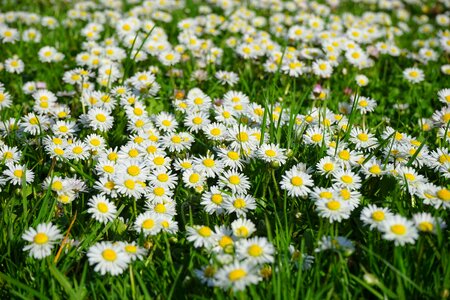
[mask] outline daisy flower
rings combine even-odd
[[[190,149],[191,146],[194,140],[193,136],[186,132],[174,133],[176,132],[169,132],[168,134],[161,137],[160,144],[163,147],[167,149],[171,152],[182,152],[182,151]]]
[[[445,104],[450,105],[450,88],[445,88],[443,89],[438,91],[438,97],[439,101]]]
[[[377,228],[379,229],[383,221],[384,221],[388,218],[391,218],[393,215],[389,209],[370,204],[371,205],[366,206],[361,212],[360,218],[362,222],[366,225],[370,226],[370,230]]]
[[[249,195],[237,194],[233,194],[233,195],[226,197],[225,201],[223,205],[224,209],[230,214],[234,212],[239,217],[245,217],[248,211],[250,210],[254,210],[256,207],[256,203],[255,199],[251,196]]]
[[[357,110],[360,111],[361,114],[365,114],[369,112],[373,112],[377,104],[375,100],[367,97],[356,95],[352,97],[352,103],[353,101],[352,107],[354,105]]]
[[[269,263],[273,263],[274,259],[275,249],[273,245],[264,237],[256,237],[248,239],[242,239],[236,242],[236,253],[240,258],[245,259],[249,262],[259,264]]]
[[[32,135],[36,135],[46,131],[50,126],[50,120],[47,116],[35,114],[31,112],[26,115],[22,117],[20,122],[19,125],[23,130],[23,131]]]
[[[23,61],[16,56],[12,57],[14,58],[10,58],[6,60],[5,59],[4,66],[6,71],[10,73],[15,73],[19,74],[23,72],[25,67],[25,65]]]
[[[117,212],[117,209],[114,203],[110,201],[103,195],[94,195],[88,202],[89,209],[87,211],[91,214],[93,218],[101,223],[105,224],[114,220],[115,216]]]
[[[171,50],[160,53],[158,56],[159,61],[164,65],[167,66],[172,66],[178,63],[179,62],[181,57],[179,53],[175,51]]]
[[[282,189],[286,191],[290,197],[306,197],[310,191],[310,188],[314,183],[311,176],[295,167],[293,167],[284,174],[280,183]]]
[[[114,177],[114,181],[116,185],[116,189],[119,194],[137,199],[141,197],[145,190],[144,187],[146,186],[140,180],[136,180],[136,178],[123,174],[122,176],[116,176]]]
[[[327,144],[330,138],[329,133],[322,128],[321,128],[317,126],[312,126],[314,127],[309,127],[303,135],[303,138],[306,144],[311,145],[318,146],[322,146],[323,143]]]
[[[278,145],[274,144],[262,144],[256,152],[256,155],[262,160],[268,163],[276,163],[276,164],[281,166],[285,163],[287,158],[285,154],[285,149],[280,148]]]
[[[234,170],[242,170],[244,167],[244,163],[242,155],[238,152],[231,149],[223,148],[219,148],[217,154],[222,163],[225,167],[228,167]]]
[[[224,201],[227,195],[216,186],[211,186],[209,191],[204,192],[202,195],[201,201],[201,205],[203,205],[204,209],[208,214],[212,214],[214,213],[219,214],[223,213],[224,209]]]
[[[157,214],[154,212],[146,212],[138,215],[134,223],[134,229],[138,232],[143,232],[144,236],[151,236],[155,235],[159,233],[161,229],[161,217]]]
[[[313,62],[312,67],[313,73],[318,76],[324,78],[328,78],[332,75],[333,71],[333,67],[332,66],[328,61],[318,59],[317,61]]]
[[[362,87],[366,86],[369,82],[369,80],[367,76],[360,74],[355,77],[356,82],[358,85],[358,86]]]
[[[107,110],[100,108],[91,108],[88,113],[87,115],[87,119],[89,123],[89,126],[95,130],[99,130],[103,132],[110,130],[113,126],[114,119]]]
[[[353,172],[349,170],[345,170],[339,169],[341,170],[337,170],[332,173],[333,179],[332,179],[334,184],[338,185],[338,186],[347,188],[351,190],[356,190],[360,188],[361,186],[361,179],[358,175]]]
[[[362,173],[369,177],[380,177],[386,174],[386,171],[385,171],[381,162],[377,160],[372,158],[367,162],[362,165],[361,168]]]
[[[318,244],[318,248],[315,249],[315,253],[330,250],[338,252],[342,252],[347,255],[352,254],[355,250],[355,248],[353,242],[347,238],[342,236],[333,237],[329,236],[322,236],[322,237]]]
[[[131,242],[119,242],[119,243],[122,247],[125,253],[129,256],[130,260],[130,261],[141,260],[142,260],[147,253],[148,252],[145,248],[138,246],[135,241]]]
[[[205,174],[203,172],[199,172],[192,169],[188,169],[183,172],[183,173],[182,179],[185,186],[190,188],[194,188],[194,189],[205,184],[206,180]]]
[[[201,247],[210,248],[213,246],[214,240],[214,235],[212,229],[207,226],[197,225],[193,225],[195,226],[188,226],[186,227],[187,233],[187,240],[190,242],[194,243],[194,247],[199,248]]]
[[[176,120],[174,115],[164,112],[159,113],[155,118],[154,116],[154,123],[157,128],[164,131],[169,132],[175,131],[178,126],[178,122]]]
[[[249,237],[256,231],[256,227],[255,226],[250,220],[242,218],[237,219],[231,223],[231,227],[233,234],[234,237],[239,238],[243,238],[245,239]]]
[[[413,244],[418,237],[418,233],[416,228],[413,222],[399,215],[394,215],[394,216],[387,218],[381,223],[379,228],[383,233],[383,238],[386,240],[393,240],[396,246],[402,246],[408,243]]]
[[[106,241],[102,241],[97,243],[90,247],[87,253],[88,260],[90,265],[95,265],[94,270],[102,275],[109,273],[114,276],[118,275],[124,272],[128,265],[131,260],[130,256],[126,252],[120,243],[114,243]]]
[[[354,144],[356,149],[365,149],[369,150],[376,147],[378,144],[378,142],[374,135],[370,133],[367,129],[365,130],[355,126],[351,130],[350,134],[350,138],[349,140]]]
[[[22,185],[22,181],[23,181],[28,184],[33,182],[34,178],[34,172],[30,170],[27,169],[25,165],[21,165],[12,163],[8,163],[7,165],[7,169],[3,171],[3,175],[5,176],[6,181],[10,182],[13,185]]]
[[[176,187],[177,183],[177,176],[169,171],[164,169],[157,169],[148,176],[148,179],[151,185],[156,186],[161,186],[169,188],[167,189],[172,189]]]
[[[61,240],[63,236],[60,231],[56,226],[51,223],[42,223],[37,225],[36,229],[30,228],[22,234],[22,238],[26,241],[31,243],[23,248],[24,251],[30,251],[29,255],[37,259],[41,259],[46,257],[50,255],[53,248],[55,244],[56,244]]]
[[[223,140],[226,136],[226,127],[222,124],[216,122],[209,124],[205,125],[202,129],[207,138],[213,141],[219,141]]]
[[[207,156],[201,156],[193,159],[194,167],[193,165],[194,170],[205,175],[208,178],[214,178],[221,173],[222,173],[224,167],[223,166],[221,161],[217,159],[212,155],[210,154],[205,155]]]
[[[413,221],[415,225],[420,232],[431,233],[437,234],[437,228],[438,226],[441,230],[442,229],[446,227],[446,225],[441,218],[437,217],[433,217],[430,213],[422,212],[421,213],[417,213],[413,215]]]
[[[232,190],[230,191],[233,193],[243,193],[247,192],[250,188],[250,183],[248,177],[235,171],[230,170],[232,171],[226,171],[221,174],[219,178],[219,183],[221,187],[227,187]]]
[[[409,82],[414,84],[419,83],[423,81],[425,77],[424,73],[421,69],[415,68],[408,68],[403,71],[403,77]]]
[[[316,168],[319,174],[320,174],[327,177],[331,176],[332,173],[337,170],[340,169],[340,166],[333,157],[328,156],[324,156],[326,157],[321,158],[317,164],[316,163]]]
[[[216,272],[216,268],[212,265],[207,265],[205,266],[204,266],[200,269],[196,269],[195,268],[194,273],[199,279],[203,284],[206,284],[206,286],[211,287],[215,285],[215,281],[214,276]]]
[[[335,221],[340,222],[344,219],[350,218],[351,208],[348,202],[344,201],[339,198],[333,198],[316,201],[316,210],[320,217],[328,218],[331,223]]]
[[[222,85],[229,84],[227,85],[232,86],[234,85],[239,81],[239,77],[236,73],[232,72],[224,71],[217,71],[215,74],[215,78],[219,80],[219,81]]]
[[[255,150],[258,146],[259,142],[256,137],[251,134],[251,130],[247,126],[239,125],[235,125],[228,129],[228,139],[231,143],[230,148],[236,151],[242,151],[246,152]]]
[[[12,99],[11,95],[2,88],[0,88],[0,110],[4,108],[6,108],[10,107],[12,103]]]
[[[216,272],[215,276],[215,285],[220,287],[224,289],[230,289],[230,288],[234,291],[240,291],[245,289],[249,285],[258,283],[261,279],[256,270],[250,263],[242,262],[234,262],[234,263],[224,266]]]

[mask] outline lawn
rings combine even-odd
[[[450,203],[450,3],[445,0],[284,1],[278,0],[162,0],[156,1],[122,0],[71,1],[53,0],[7,0],[0,3],[0,295],[5,299],[437,299],[450,298],[450,241],[448,228]]]

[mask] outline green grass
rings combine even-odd
[[[160,72],[155,77],[161,88],[156,96],[142,99],[150,116],[165,110],[174,113],[181,125],[184,116],[172,108],[174,90],[188,91],[197,86],[213,99],[220,98],[229,90],[241,91],[264,108],[264,115],[260,129],[261,135],[268,137],[260,143],[274,143],[290,151],[287,163],[278,167],[255,159],[245,166],[243,173],[250,177],[251,187],[249,194],[256,198],[257,208],[246,216],[257,226],[255,236],[267,237],[276,249],[274,264],[266,266],[270,272],[260,283],[235,293],[215,287],[208,287],[195,276],[194,271],[208,264],[211,254],[187,241],[185,227],[195,225],[230,225],[236,215],[208,215],[200,203],[201,195],[183,185],[180,172],[176,173],[179,183],[174,191],[179,232],[173,235],[162,233],[148,238],[132,229],[136,216],[144,210],[144,201],[121,196],[115,202],[121,218],[104,225],[95,221],[87,211],[88,200],[97,193],[93,187],[98,178],[93,157],[82,162],[65,159],[61,161],[52,160],[43,147],[43,137],[52,134],[50,130],[35,136],[14,131],[1,137],[5,145],[18,147],[22,153],[21,163],[36,174],[33,183],[20,186],[7,183],[0,187],[0,295],[5,298],[24,299],[233,299],[448,299],[450,294],[450,242],[448,229],[437,230],[437,234],[421,233],[416,243],[399,246],[382,238],[382,234],[363,225],[359,218],[361,210],[370,203],[389,208],[394,212],[410,219],[414,213],[428,212],[449,222],[449,214],[445,208],[436,209],[424,203],[419,197],[410,195],[392,175],[380,179],[362,177],[361,202],[348,219],[338,223],[331,223],[317,214],[315,205],[311,198],[289,197],[279,184],[285,172],[299,162],[313,168],[326,153],[328,146],[314,147],[307,145],[302,135],[295,131],[296,114],[307,114],[313,106],[338,112],[338,103],[350,100],[343,90],[347,88],[377,100],[376,110],[365,118],[354,109],[348,117],[348,130],[335,130],[337,143],[349,143],[350,127],[365,126],[380,140],[380,146],[367,154],[366,158],[375,157],[386,163],[390,158],[383,155],[383,151],[392,147],[392,138],[383,140],[381,136],[387,125],[418,140],[420,144],[418,151],[426,147],[428,152],[439,147],[449,150],[448,140],[437,137],[438,127],[424,132],[419,125],[419,118],[429,118],[444,105],[438,101],[437,92],[450,84],[449,77],[440,71],[441,65],[449,63],[449,53],[435,46],[439,60],[423,65],[403,55],[396,57],[381,55],[370,69],[358,70],[344,60],[334,68],[332,78],[322,79],[311,74],[295,78],[284,75],[280,68],[274,73],[264,72],[264,59],[244,60],[224,43],[228,37],[242,35],[224,32],[216,36],[204,36],[224,51],[220,65],[210,64],[204,68],[209,78],[205,81],[191,80],[191,74],[200,68],[194,54],[186,51],[188,59],[174,67],[183,71],[182,77],[168,76],[169,67],[162,65],[154,55],[142,62],[135,62],[130,49],[122,62],[123,76],[113,86],[150,66],[159,66]],[[38,24],[34,25],[42,34],[42,40],[36,44],[22,41],[0,44],[0,62],[17,54],[25,63],[25,72],[19,75],[0,70],[0,80],[13,98],[13,106],[0,110],[1,121],[20,118],[33,110],[34,99],[22,91],[23,84],[29,81],[44,81],[50,91],[76,91],[75,96],[58,96],[58,102],[70,106],[72,120],[76,120],[84,111],[77,88],[62,81],[63,72],[77,68],[75,56],[82,51],[82,42],[86,40],[79,32],[87,23],[78,20],[72,28],[59,27],[50,30]],[[135,241],[148,250],[143,260],[132,262],[120,276],[100,275],[90,266],[86,254],[89,248],[98,241]],[[51,255],[41,260],[31,258],[23,249],[26,243],[21,236],[28,229],[44,222],[52,222],[80,244],[63,249],[56,260],[59,243],[53,250]],[[72,6],[61,1],[25,1],[4,1],[0,6],[1,11],[28,11],[66,21],[68,9]],[[42,187],[45,178],[55,176],[76,177],[84,181],[88,189],[69,204],[60,204],[53,191]],[[167,34],[172,45],[177,45],[178,23],[181,19],[199,16],[200,1],[186,1],[185,5],[172,11],[173,21],[166,23],[155,21]],[[123,109],[117,106],[113,112],[114,128],[101,134],[111,148],[123,146],[131,135],[127,130],[127,120]],[[438,26],[431,11],[429,23],[437,27],[431,34],[417,33],[419,26],[412,18],[405,20],[412,31],[393,39],[397,45],[412,52],[419,51],[412,46],[415,39],[426,40],[436,36]],[[345,236],[354,243],[355,252],[335,251],[314,252],[323,236]],[[190,150],[180,154],[170,153],[171,158],[203,155],[221,143],[209,141],[203,133],[198,133]],[[42,46],[54,46],[66,56],[62,62],[48,64],[40,62],[37,53]],[[417,171],[437,186],[450,189],[449,180],[429,167],[415,167]],[[333,14],[341,15],[345,12],[360,15],[370,9],[378,12],[376,7],[344,1]],[[233,88],[219,84],[213,75],[219,70],[235,71],[241,79]],[[404,69],[413,66],[422,68],[426,80],[414,86],[401,76]],[[302,270],[302,259],[293,260],[289,250],[291,244],[302,253],[315,256],[311,269]],[[310,99],[310,95],[317,82],[330,91],[329,97],[323,101]],[[272,38],[284,49],[288,46],[311,47],[315,44],[292,43],[272,34]],[[333,181],[314,172],[312,176],[315,186],[330,187]],[[282,107],[281,116],[286,115],[286,123],[269,121],[278,104]],[[368,87],[358,87],[354,79],[357,74],[365,74],[370,80]],[[418,5],[404,5],[414,17],[424,14]],[[114,35],[114,27],[106,23],[102,39]],[[425,1],[429,7],[442,11],[446,9],[436,1]],[[17,21],[7,25],[22,31],[29,26]],[[228,17],[234,12],[225,12],[216,6],[211,6],[214,13]],[[83,127],[77,134],[82,139],[95,131]],[[273,11],[251,8],[260,16],[269,17]],[[392,107],[396,104],[409,104],[403,112]],[[386,11],[397,25],[398,21],[395,11]],[[410,155],[404,164],[411,165],[418,156]],[[144,44],[134,44],[132,48],[140,50]],[[97,86],[100,91],[109,92],[109,88]],[[123,1],[125,10],[134,6]],[[6,170],[6,165],[0,162],[0,171]],[[141,31],[142,41],[149,37]],[[266,25],[261,29],[269,32],[270,26]]]

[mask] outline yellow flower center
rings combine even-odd
[[[327,208],[334,211],[340,209],[340,205],[339,201],[334,200],[330,200],[332,201],[327,202],[326,207],[327,205]]]
[[[202,124],[203,121],[201,117],[196,117],[192,119],[192,121],[195,125],[199,125]]]
[[[160,196],[159,197],[164,195],[165,193],[165,191],[163,187],[157,187],[155,188],[154,188],[153,192],[156,196]]]
[[[291,183],[292,185],[297,187],[303,185],[303,180],[302,178],[298,176],[295,176],[291,178]]]
[[[176,135],[172,137],[171,140],[173,143],[178,144],[182,142],[182,140],[180,136]]]
[[[117,259],[117,255],[115,251],[111,249],[105,249],[102,253],[102,257],[107,261],[112,262],[116,260]]]
[[[348,161],[350,158],[350,152],[347,150],[343,150],[339,152],[338,156],[342,159]]]
[[[165,213],[167,209],[166,208],[164,205],[165,204],[159,203],[154,207],[155,212],[160,213]]]
[[[167,174],[163,173],[164,174],[159,174],[157,177],[158,181],[163,182],[167,182],[169,180],[169,176]]]
[[[200,175],[196,173],[194,173],[190,175],[189,178],[189,182],[192,183],[197,183],[200,179]]]
[[[96,115],[96,120],[103,123],[104,122],[106,121],[106,116],[103,114],[100,113]]]
[[[450,191],[447,189],[445,188],[438,190],[436,194],[439,199],[446,202],[450,201]]]
[[[34,243],[40,245],[46,244],[48,242],[49,238],[47,234],[43,233],[40,232],[35,235],[33,239]]]
[[[75,146],[72,151],[73,151],[73,153],[77,154],[81,154],[83,152],[83,148],[80,146]]]
[[[233,206],[238,209],[244,208],[246,205],[246,203],[244,199],[240,198],[236,199],[233,203]]]
[[[316,133],[317,134],[313,134],[311,137],[311,140],[316,143],[320,142],[320,140],[321,142],[323,137],[322,134]]]
[[[159,166],[164,164],[165,160],[164,161],[164,157],[160,156],[156,157],[153,160],[154,164]]]
[[[269,149],[265,151],[265,154],[269,157],[274,157],[276,156],[276,152],[274,150],[270,149]]]
[[[152,229],[154,227],[155,223],[153,219],[146,219],[142,224],[142,228],[145,229]]]
[[[238,269],[231,271],[228,275],[229,280],[235,282],[233,281],[237,281],[246,276],[247,274],[244,269]]]
[[[323,191],[325,192],[322,192],[318,195],[322,198],[327,199],[331,199],[333,197],[332,193],[328,191]]]
[[[323,169],[327,172],[330,172],[334,170],[334,164],[330,163],[326,163],[323,165]]]
[[[233,151],[229,151],[227,154],[228,157],[233,160],[238,160],[240,156],[239,157],[239,153]]]
[[[345,189],[342,189],[340,192],[341,197],[345,200],[349,200],[351,198],[351,194],[349,190]]]
[[[219,136],[221,134],[221,130],[218,128],[214,128],[210,130],[210,134],[214,136]]]
[[[418,226],[419,230],[425,232],[432,232],[434,227],[432,223],[425,221],[423,222],[421,222]]]
[[[211,229],[210,228],[206,226],[203,226],[197,230],[198,234],[203,237],[210,237],[212,233]]]
[[[98,203],[97,207],[100,212],[102,213],[106,213],[108,212],[108,208],[107,204],[103,203],[105,202],[101,202],[99,203]]]
[[[137,247],[133,245],[126,245],[125,247],[125,251],[129,253],[136,253],[137,251]]]
[[[412,174],[411,173],[407,173],[404,175],[405,177],[408,181],[414,181],[416,177]]]
[[[233,244],[233,241],[231,237],[226,235],[224,235],[219,241],[219,246],[223,248],[227,247],[228,246]]]
[[[243,226],[242,226],[238,228],[237,228],[236,232],[237,236],[242,237],[247,237],[249,235],[249,231],[247,227]]]
[[[258,257],[262,255],[263,253],[263,248],[256,244],[252,244],[248,249],[248,254],[253,257]]]
[[[140,173],[140,169],[139,167],[135,165],[132,165],[127,168],[127,173],[132,176],[138,176]]]
[[[203,160],[203,163],[206,167],[210,168],[215,166],[215,161],[212,159],[208,158]]]
[[[233,175],[229,177],[229,182],[234,185],[236,185],[240,183],[240,180],[239,176],[235,175]]]
[[[211,198],[211,201],[216,204],[218,205],[222,203],[223,199],[223,196],[220,194],[213,194]]]
[[[16,170],[13,172],[14,176],[15,176],[19,178],[21,178],[23,175],[23,171],[21,170]]]
[[[357,138],[361,141],[365,142],[368,141],[368,137],[369,138],[368,134],[365,133],[361,133],[357,135]]]
[[[351,176],[347,175],[343,175],[342,177],[341,175],[341,179],[344,183],[349,184],[353,183],[353,178]]]
[[[239,132],[241,133],[238,133],[236,137],[238,141],[242,142],[246,142],[250,139],[249,138],[248,134],[244,132]]]
[[[383,211],[377,210],[379,211],[374,211],[371,216],[374,221],[379,222],[383,221],[385,218],[385,213]]]
[[[358,104],[359,104],[359,106],[363,107],[367,107],[368,106],[368,102],[365,100],[360,100]]]
[[[64,154],[64,150],[60,148],[55,148],[54,151],[54,153],[60,156],[62,156]]]
[[[391,231],[392,232],[397,235],[402,235],[406,234],[407,229],[406,228],[404,225],[400,224],[395,224],[390,227]]]
[[[133,180],[129,179],[126,179],[124,183],[125,187],[131,190],[133,190],[135,187],[135,182]]]

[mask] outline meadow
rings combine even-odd
[[[328,0],[324,1],[238,0],[106,0],[84,1],[42,0],[3,0],[0,9],[0,297],[11,299],[450,299],[450,240],[448,227],[450,203],[450,2],[446,0]]]

